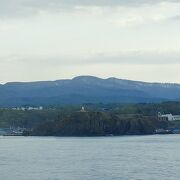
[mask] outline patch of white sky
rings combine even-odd
[[[143,4],[138,6],[122,4],[115,6],[88,5],[74,4],[73,8],[44,8],[39,5],[31,8],[30,14],[23,9],[21,13],[17,13],[8,15],[8,12],[0,16],[0,69],[1,73],[0,82],[15,81],[47,80],[52,79],[70,78],[79,75],[95,75],[101,77],[115,76],[119,78],[131,79],[147,81],[180,82],[180,76],[178,76],[180,65],[180,24],[179,19],[180,13],[180,3],[168,1],[161,1],[157,3]]]

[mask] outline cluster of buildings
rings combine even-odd
[[[20,107],[12,108],[12,110],[26,111],[37,110],[43,110],[43,107],[41,106],[37,107]]]
[[[161,114],[159,111],[158,115],[158,119],[161,120],[174,121],[180,120],[180,115],[164,114]]]
[[[161,114],[159,111],[158,116],[158,120],[162,120],[171,122],[174,121],[180,121],[180,115],[165,114]],[[155,130],[155,134],[180,134],[180,128],[176,127],[173,127],[165,129],[161,128],[162,129],[157,129]]]

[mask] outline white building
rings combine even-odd
[[[27,110],[43,110],[43,107],[41,106],[39,107],[28,107]]]
[[[180,120],[180,115],[173,115],[175,121],[176,120]]]
[[[86,112],[85,107],[82,106],[81,110],[79,111],[82,112]]]
[[[159,111],[158,116],[159,121],[160,120],[164,120],[173,121],[180,120],[180,115],[164,114],[162,115]]]

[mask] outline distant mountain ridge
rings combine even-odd
[[[72,79],[59,80],[53,81],[25,82],[10,82],[0,86],[0,107],[11,107],[27,105],[48,105],[71,104],[94,103],[147,103],[151,102],[172,101],[180,101],[180,84],[162,83],[149,83],[145,82],[128,80],[113,78],[102,79],[97,77],[91,76],[79,76]]]

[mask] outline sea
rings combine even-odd
[[[136,136],[104,137],[12,137],[0,136],[0,180],[180,180],[180,135],[150,135],[148,136]]]

